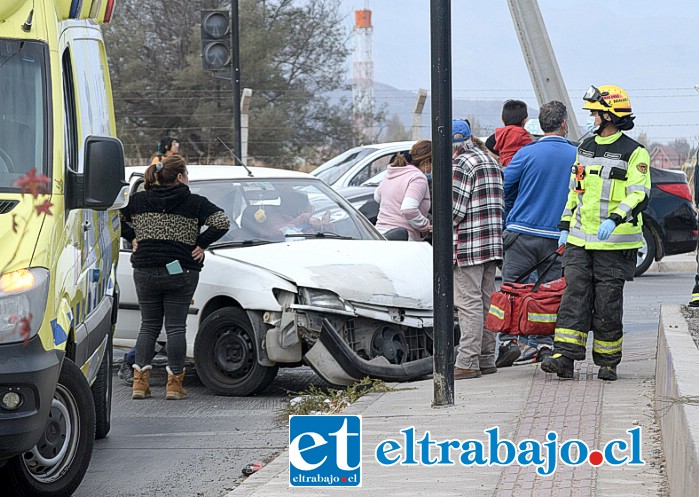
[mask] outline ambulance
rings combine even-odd
[[[110,430],[112,343],[119,293],[115,277],[120,230],[118,209],[126,205],[128,190],[124,177],[123,145],[115,138],[115,123],[109,75],[100,24],[110,22],[115,0],[0,0],[0,495],[70,496],[81,482],[89,465],[95,438],[105,437]]]

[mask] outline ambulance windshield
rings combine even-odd
[[[0,39],[0,191],[11,191],[17,189],[11,185],[19,178],[35,167],[37,173],[48,174],[47,136],[48,118],[47,114],[46,59],[47,47],[44,43],[28,41]]]

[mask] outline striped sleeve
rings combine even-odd
[[[200,234],[197,239],[196,245],[202,248],[206,248],[212,243],[218,240],[226,234],[230,228],[230,221],[221,208],[220,208],[205,198],[202,198],[202,202],[199,211],[199,226],[205,225],[208,228]]]
[[[646,149],[642,147],[638,147],[630,157],[628,167],[628,178],[626,182],[625,197],[617,206],[611,214],[617,214],[622,221],[628,221],[630,220],[633,209],[645,199],[650,197],[650,191],[651,185],[649,168],[650,158]]]

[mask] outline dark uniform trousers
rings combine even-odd
[[[574,360],[585,360],[587,336],[591,329],[594,335],[593,348],[593,360],[597,366],[617,366],[622,358],[623,321],[623,289],[625,282],[633,279],[637,250],[588,250],[568,243],[564,252],[563,271],[567,285],[563,295],[557,319],[553,353],[559,353]]]

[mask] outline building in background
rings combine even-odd
[[[665,145],[655,145],[650,154],[651,166],[662,169],[671,169],[680,170],[687,157],[680,154],[673,147]]]

